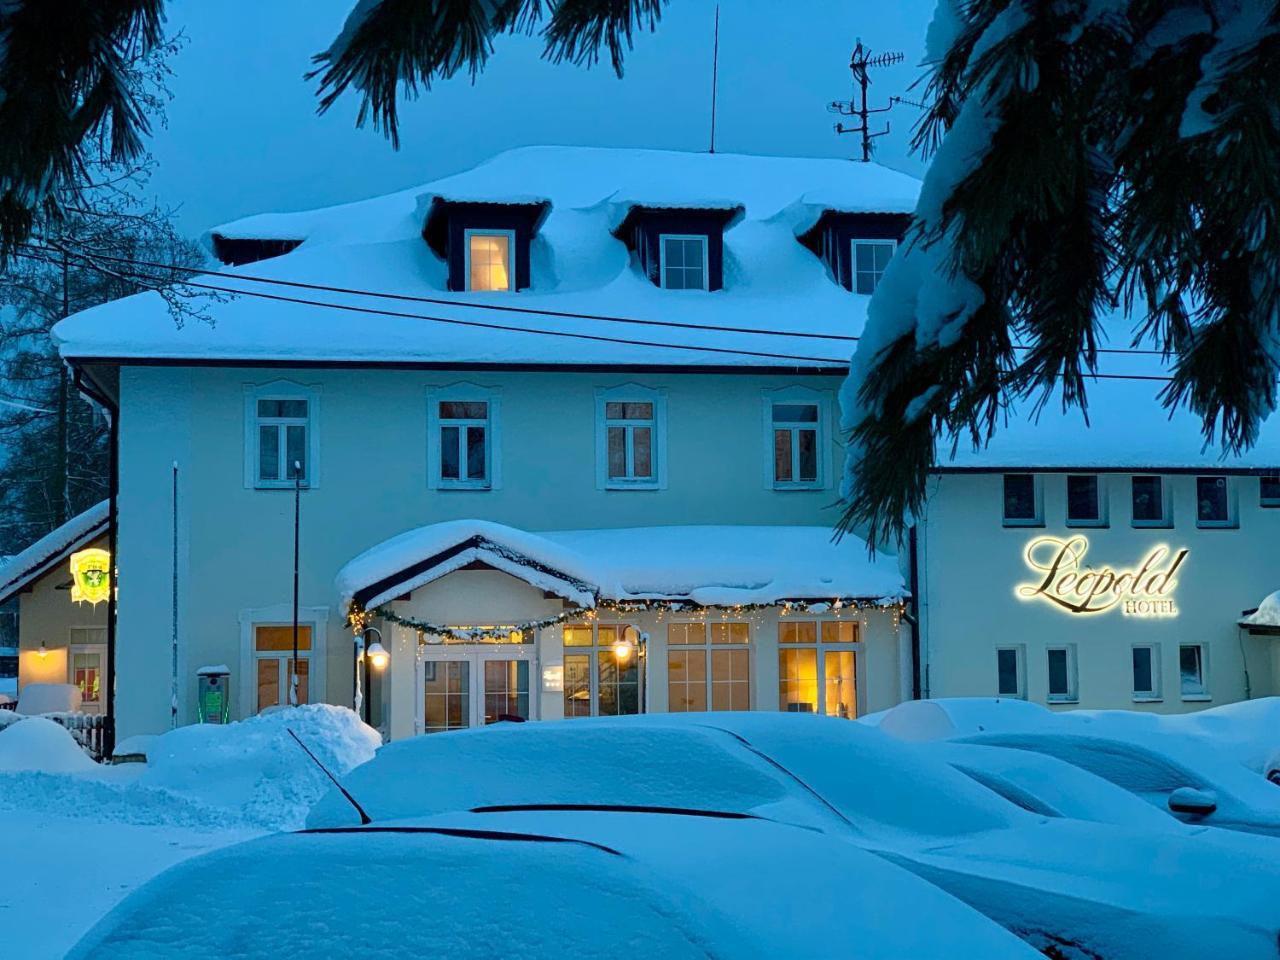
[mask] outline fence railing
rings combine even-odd
[[[100,761],[104,759],[103,755],[105,740],[106,719],[104,715],[73,712],[40,714],[64,727],[88,754],[95,760]]]

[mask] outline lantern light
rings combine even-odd
[[[39,647],[38,652],[38,656],[42,659],[47,657],[48,652],[45,641],[41,641]]]
[[[389,653],[380,642],[375,641],[368,646],[366,654],[370,662],[373,667],[380,670],[385,668],[389,661]]]

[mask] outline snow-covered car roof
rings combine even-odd
[[[826,211],[907,214],[914,208],[919,181],[879,165],[833,160],[625,149],[542,146],[509,150],[468,171],[375,199],[293,214],[262,214],[213,229],[211,236],[225,239],[302,241],[283,256],[194,279],[246,294],[226,302],[205,304],[214,323],[190,321],[178,328],[159,295],[146,293],[86,310],[58,324],[55,336],[66,358],[173,358],[203,362],[222,360],[462,364],[845,367],[864,318],[867,296],[851,293],[833,280],[820,258],[798,240]],[[531,286],[515,295],[447,291],[447,265],[429,248],[422,235],[428,212],[436,201],[542,204],[548,209],[531,247]],[[634,265],[626,246],[612,234],[628,210],[638,206],[742,210],[725,234],[725,289],[712,292],[657,289]],[[680,329],[547,315],[541,310],[690,324]],[[430,303],[236,279],[232,275],[443,301]],[[547,331],[653,342],[654,346],[547,335]],[[433,318],[501,324],[535,332],[456,325]],[[717,325],[778,332],[777,337],[709,330]],[[819,339],[796,339],[793,330],[819,334]],[[729,352],[697,352],[690,345]]]

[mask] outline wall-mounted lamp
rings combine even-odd
[[[41,641],[38,650],[38,656],[42,659],[47,657],[48,652],[45,641]]]
[[[381,670],[385,668],[389,661],[389,653],[379,641],[373,641],[367,648],[366,654],[372,666],[376,669]]]

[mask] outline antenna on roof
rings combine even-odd
[[[718,45],[720,5],[717,3],[715,10],[713,54],[713,63],[710,124],[710,140],[709,153],[715,154],[716,113],[718,85]]]
[[[873,140],[890,132],[890,125],[887,120],[884,130],[872,132],[869,122],[870,115],[889,112],[897,102],[908,102],[899,97],[891,97],[889,106],[878,108],[869,108],[867,93],[871,80],[868,72],[874,68],[893,65],[902,62],[905,58],[902,52],[888,52],[872,56],[871,50],[863,46],[861,38],[857,38],[856,45],[851,56],[850,66],[856,91],[859,95],[858,100],[834,101],[828,104],[828,111],[849,117],[858,117],[858,125],[846,127],[841,121],[833,127],[838,134],[853,133],[861,135],[862,162],[869,162],[873,151]]]

